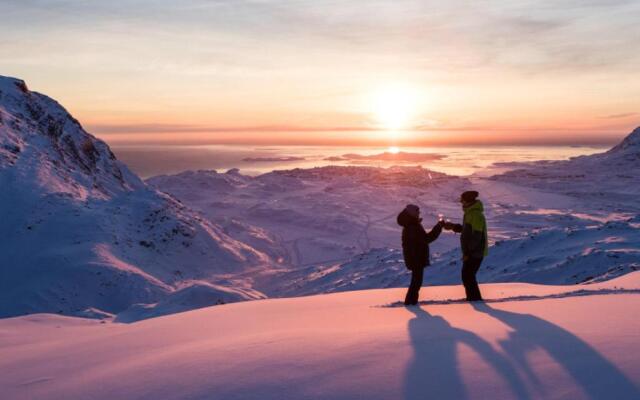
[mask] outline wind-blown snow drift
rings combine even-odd
[[[63,107],[49,97],[29,90],[23,81],[0,76],[0,262],[0,317],[39,312],[52,312],[73,315],[95,315],[120,312],[137,303],[153,304],[168,299],[177,289],[183,297],[185,285],[194,284],[210,295],[208,304],[263,297],[240,282],[232,282],[238,289],[223,291],[206,283],[215,283],[229,274],[271,263],[268,256],[226,235],[219,227],[194,213],[176,200],[149,187],[117,160],[106,144],[87,133]]]
[[[165,399],[345,399],[494,399],[634,400],[640,398],[640,322],[636,316],[640,301],[640,271],[610,281],[591,285],[547,286],[524,284],[490,284],[483,287],[488,303],[479,305],[446,301],[464,297],[462,286],[424,288],[421,306],[405,308],[394,304],[403,296],[403,289],[370,290],[288,299],[261,300],[206,308],[129,324],[118,324],[49,315],[36,315],[0,320],[0,386],[6,399],[65,399]]]

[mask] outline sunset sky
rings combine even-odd
[[[303,143],[315,144],[402,143],[444,144],[477,143],[607,143],[619,139],[640,123],[640,1],[607,0],[537,1],[230,1],[72,1],[0,1],[0,74],[24,78],[31,89],[50,95],[62,103],[91,132],[111,143]]]

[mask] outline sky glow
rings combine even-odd
[[[31,88],[59,99],[90,131],[112,143],[296,143],[329,144],[378,142],[393,145],[392,140],[414,144],[592,142],[614,142],[640,123],[640,4],[636,1],[352,1],[83,1],[0,1],[0,74],[24,78]]]

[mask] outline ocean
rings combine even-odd
[[[165,174],[173,174],[188,170],[215,170],[222,172],[235,168],[248,175],[257,175],[275,170],[299,168],[307,168],[331,165],[352,165],[386,167],[395,165],[412,166],[419,165],[432,170],[458,176],[495,174],[510,168],[508,165],[494,165],[499,163],[528,162],[538,160],[560,160],[583,155],[593,154],[607,150],[606,146],[485,146],[463,147],[406,147],[398,148],[376,147],[310,146],[258,146],[236,145],[116,145],[111,147],[117,157],[124,162],[136,173],[144,178]]]

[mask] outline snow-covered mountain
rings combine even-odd
[[[379,252],[386,254],[390,248],[398,247],[400,231],[396,221],[397,213],[408,203],[420,204],[426,226],[436,224],[438,212],[453,216],[459,213],[459,206],[454,199],[471,184],[467,179],[440,173],[419,167],[395,167],[385,168],[354,166],[327,166],[315,168],[274,171],[254,177],[243,175],[236,170],[220,173],[213,171],[189,171],[174,175],[149,178],[147,182],[179,199],[225,229],[229,235],[252,245],[278,260],[280,268],[250,275],[255,288],[271,297],[302,295],[359,289],[404,286],[406,278],[406,268],[400,264],[386,263],[382,265],[370,256]],[[444,235],[432,248],[434,254],[456,248],[459,239],[452,235]]]
[[[503,182],[509,182],[524,186],[533,187],[558,193],[563,193],[589,201],[596,207],[608,208],[614,210],[620,206],[640,211],[638,198],[640,183],[640,126],[628,135],[617,145],[606,152],[587,156],[576,157],[565,161],[553,161],[525,163],[512,163],[513,170],[491,178]]]
[[[545,284],[570,284],[596,282],[614,278],[640,269],[640,180],[640,128],[637,128],[617,145],[605,153],[579,157],[566,161],[542,162],[518,164],[519,168],[483,181],[474,180],[474,186],[482,185],[493,238],[490,252],[478,275],[480,282],[525,282]],[[294,279],[282,290],[285,295],[305,295],[376,287],[385,288],[405,285],[408,279],[403,270],[402,253],[396,248],[377,248],[354,257],[347,262],[315,266],[288,275]],[[436,255],[425,276],[425,284],[452,284],[460,280],[460,254],[457,248]]]
[[[435,224],[439,212],[451,215],[459,209],[454,199],[470,183],[467,179],[440,173],[419,167],[398,167],[386,168],[351,166],[327,166],[316,168],[275,171],[254,177],[240,174],[236,169],[221,173],[214,171],[189,171],[174,175],[153,177],[147,180],[149,184],[181,200],[190,207],[199,211],[212,221],[225,227],[227,233],[254,246],[280,260],[282,265],[296,268],[348,260],[373,248],[393,246],[398,243],[398,227],[394,218],[407,202],[420,204],[426,224]],[[455,240],[445,240],[434,246],[447,249],[456,245]]]
[[[637,127],[617,145],[605,153],[606,157],[610,157],[621,156],[628,159],[629,161],[633,161],[638,162],[640,159],[640,127]]]
[[[253,177],[242,175],[236,169],[223,174],[212,171],[194,171],[148,179],[150,184],[173,195],[222,226],[242,225],[242,232],[250,232],[252,227],[260,233],[253,240],[245,236],[241,238],[282,260],[284,269],[253,277],[258,288],[270,296],[307,295],[361,289],[406,286],[408,278],[399,247],[400,230],[395,221],[396,212],[408,202],[417,203],[422,207],[425,227],[430,227],[439,212],[454,220],[460,219],[462,213],[456,199],[460,192],[472,187],[480,191],[489,222],[491,250],[479,273],[481,282],[525,282],[555,284],[571,284],[602,281],[639,269],[640,243],[639,209],[637,200],[640,190],[637,162],[639,153],[637,129],[617,146],[605,153],[562,161],[517,164],[518,169],[488,179],[477,177],[462,178],[436,173],[424,168],[325,167],[274,172]],[[443,233],[438,241],[432,244],[433,265],[426,274],[426,284],[452,284],[460,281],[460,257],[457,234]]]
[[[264,296],[245,282],[228,280],[228,275],[271,264],[269,256],[225,234],[220,227],[203,218],[169,196],[150,188],[117,159],[106,144],[92,136],[57,102],[46,96],[29,90],[23,81],[0,76],[0,317],[39,312],[51,312],[75,315],[94,315],[119,313],[138,303],[147,304],[143,308],[151,313],[155,303],[179,309],[185,298],[196,297],[199,303],[205,305]]]
[[[241,174],[236,168],[224,173],[213,171],[189,171],[175,175],[154,177],[144,183],[117,160],[106,144],[90,135],[54,100],[29,90],[21,80],[1,77],[0,88],[0,317],[39,312],[94,316],[118,314],[118,321],[131,321],[225,302],[270,297],[316,294],[348,290],[404,286],[409,280],[398,248],[400,231],[394,218],[407,202],[421,206],[425,227],[429,227],[441,213],[454,221],[462,217],[457,198],[461,191],[474,188],[480,191],[489,223],[492,249],[479,274],[481,282],[515,281],[562,284],[597,282],[640,269],[639,171],[640,127],[609,152],[562,161],[519,164],[510,172],[489,178],[451,176],[420,167],[395,167],[389,168],[333,166],[272,172],[254,177]],[[458,236],[446,232],[432,246],[433,264],[425,278],[428,284],[459,283]]]

